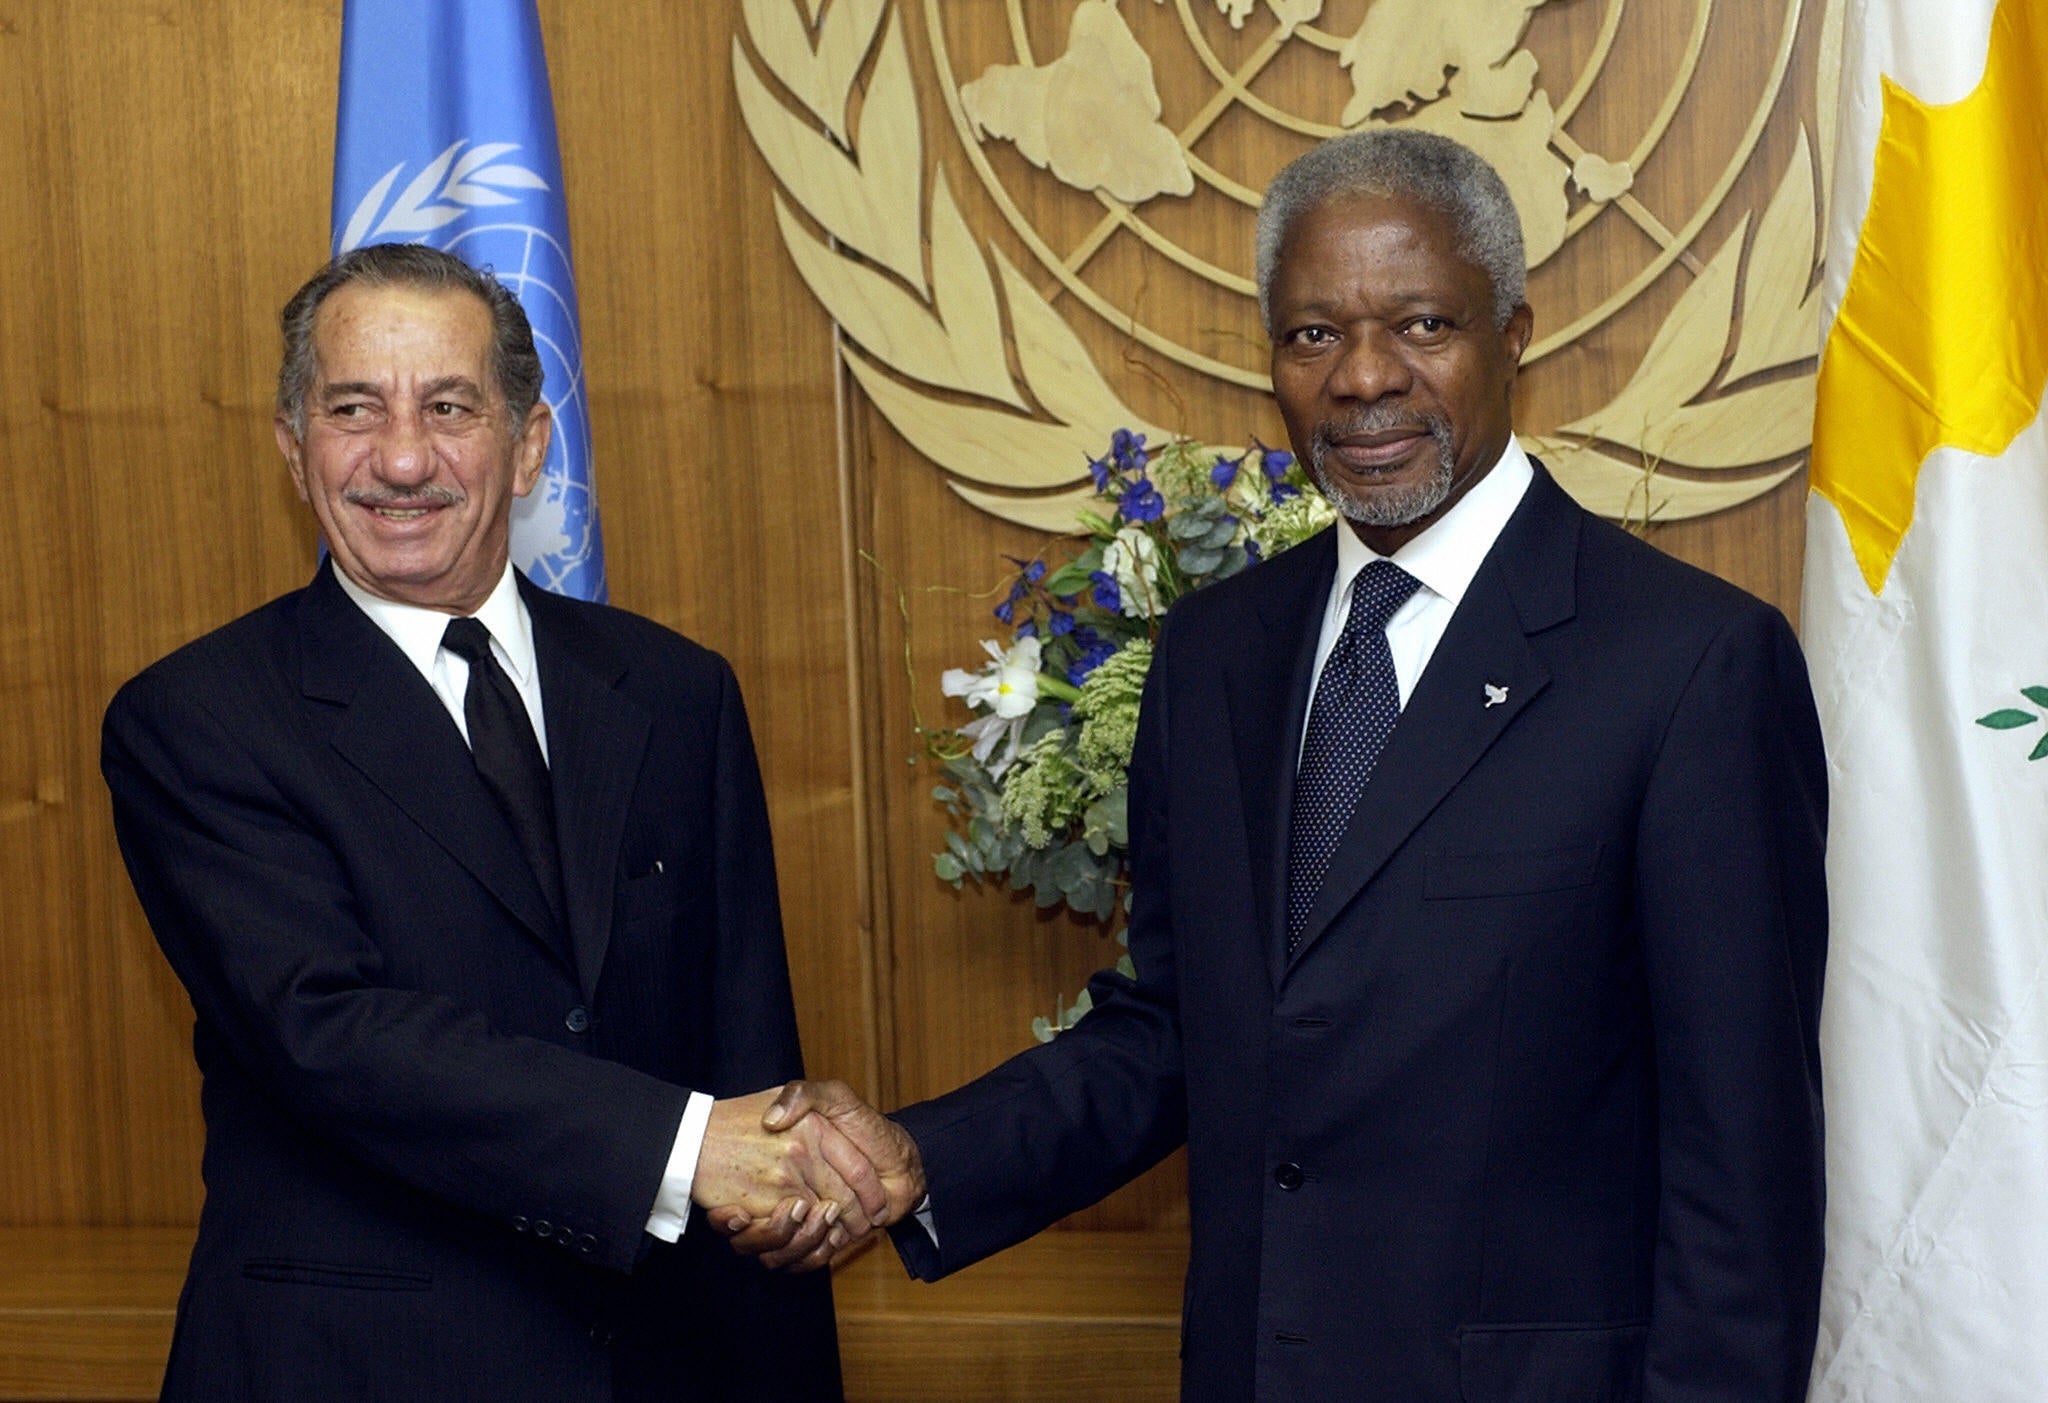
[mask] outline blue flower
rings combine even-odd
[[[1270,481],[1277,484],[1287,476],[1294,463],[1293,455],[1283,450],[1266,448],[1262,448],[1261,457],[1261,469]]]
[[[1123,471],[1142,470],[1146,460],[1145,448],[1146,440],[1144,436],[1120,427],[1112,434],[1111,457],[1116,460],[1117,467]]]
[[[1034,584],[1043,579],[1047,571],[1044,561],[1040,559],[1034,559],[1024,568],[1023,577],[1026,582]]]
[[[1275,482],[1270,490],[1273,503],[1277,505],[1293,499],[1301,495],[1300,490],[1296,488],[1281,482]]]
[[[1035,622],[1027,619],[1024,623],[1018,625],[1015,631],[1015,636],[1019,638],[1036,638],[1038,634],[1038,628]]]
[[[1116,643],[1099,639],[1068,667],[1067,678],[1071,685],[1080,687],[1091,673],[1104,662],[1117,653],[1118,649]]]
[[[1099,494],[1106,492],[1110,478],[1110,467],[1105,459],[1090,459],[1088,466],[1095,490]]]
[[[1248,454],[1234,460],[1222,459],[1212,466],[1209,476],[1212,483],[1219,491],[1228,492]]]
[[[1055,609],[1049,613],[1048,623],[1051,634],[1055,636],[1063,636],[1071,633],[1076,626],[1072,614],[1063,610]]]
[[[1093,586],[1092,594],[1095,606],[1105,612],[1116,613],[1121,610],[1121,595],[1116,578],[1107,572],[1098,569],[1089,575]]]
[[[1013,623],[1015,616],[1015,608],[1016,600],[1012,598],[1004,601],[993,609],[993,614],[998,620],[1007,625]]]
[[[1147,477],[1139,477],[1128,485],[1119,507],[1124,519],[1131,522],[1146,523],[1158,520],[1165,514],[1164,499]]]
[[[1261,552],[1257,540],[1247,539],[1244,544],[1248,559],[1253,563],[1258,563],[1261,558]]]

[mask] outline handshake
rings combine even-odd
[[[910,1136],[839,1081],[792,1081],[780,1088],[714,1102],[690,1195],[716,1230],[726,1235],[737,1252],[758,1256],[771,1268],[806,1271],[828,1264],[839,1251],[907,1217],[926,1196],[925,1178],[919,1150]]]

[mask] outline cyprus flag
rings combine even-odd
[[[1848,0],[1826,293],[1833,316],[1822,355],[1809,513],[1803,629],[1829,748],[1832,795],[1829,874],[1834,917],[1821,1032],[1828,1140],[1828,1253],[1813,1400],[2048,1401],[2048,434],[2041,415],[2048,351],[2048,2],[2021,0]]]

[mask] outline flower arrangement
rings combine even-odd
[[[1005,875],[1012,890],[1031,891],[1041,908],[1060,906],[1108,927],[1127,906],[1127,775],[1142,690],[1158,625],[1175,599],[1307,539],[1335,519],[1290,453],[1256,444],[1236,456],[1182,439],[1149,451],[1143,436],[1118,429],[1106,454],[1090,463],[1099,509],[1081,514],[1080,550],[1062,564],[1025,560],[994,615],[1010,632],[1010,642],[983,641],[988,660],[977,670],[950,669],[941,678],[944,694],[964,699],[976,718],[929,741],[946,777],[933,793],[955,822],[934,862],[936,874],[956,887]],[[1034,1022],[1042,1040],[1077,1020],[1089,1007],[1085,990],[1076,1002]]]

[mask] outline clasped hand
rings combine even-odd
[[[715,1102],[692,1186],[692,1198],[740,1253],[759,1256],[766,1266],[803,1272],[828,1264],[839,1251],[906,1217],[925,1196],[925,1179],[917,1147],[908,1134],[838,1081],[793,1081],[780,1088]]]

